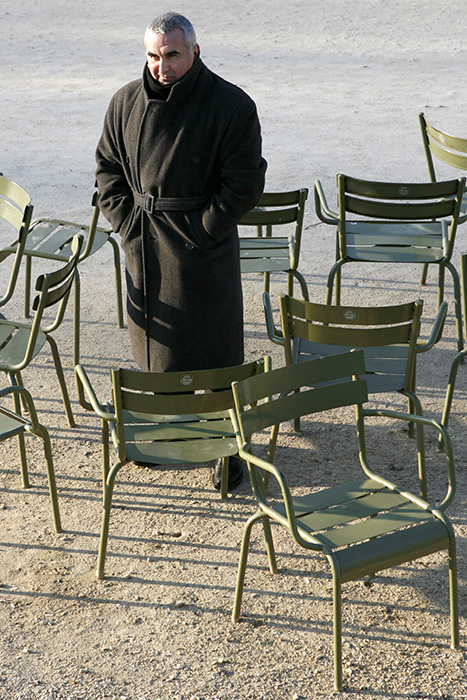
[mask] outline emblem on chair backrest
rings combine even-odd
[[[349,321],[356,320],[357,316],[357,311],[353,309],[348,309],[344,311],[343,312],[343,319]]]
[[[192,375],[184,374],[180,379],[180,384],[183,386],[188,386],[192,384],[193,382],[193,377]]]

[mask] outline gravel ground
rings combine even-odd
[[[32,488],[21,490],[15,441],[3,442],[0,458],[0,700],[248,700],[307,700],[340,696],[332,690],[332,611],[330,571],[325,561],[295,548],[282,530],[274,530],[280,574],[268,573],[261,528],[254,531],[240,623],[230,622],[242,526],[255,507],[248,479],[224,502],[210,486],[210,466],[150,469],[129,465],[119,474],[112,513],[105,580],[95,578],[101,511],[99,420],[79,407],[74,389],[70,309],[57,337],[78,426],[67,427],[50,355],[45,351],[23,377],[33,394],[41,420],[50,429],[64,532],[54,533],[40,444],[31,439],[28,444]],[[260,0],[247,7],[237,1],[181,0],[176,9],[190,16],[197,27],[203,55],[209,66],[248,90],[257,100],[263,127],[269,190],[309,186],[319,176],[330,190],[337,171],[384,179],[425,179],[426,173],[416,115],[423,108],[436,125],[456,133],[466,132],[465,44],[460,1],[362,2],[300,0],[288,5]],[[120,85],[141,73],[143,28],[160,9],[145,1],[132,8],[124,1],[72,4],[63,0],[27,0],[19,6],[0,9],[0,67],[4,121],[1,170],[32,193],[36,216],[61,214],[87,220],[93,179],[93,153],[110,95]],[[466,369],[461,367],[450,423],[457,465],[458,491],[449,513],[458,539],[461,647],[450,649],[446,556],[439,553],[344,586],[343,612],[345,697],[367,700],[422,698],[429,700],[467,698],[466,635]],[[352,410],[303,420],[299,435],[286,425],[281,432],[280,462],[295,490],[328,485],[354,474],[356,459]],[[109,397],[109,366],[132,362],[126,330],[117,330],[110,250],[103,249],[82,266],[82,360],[102,399]],[[424,335],[435,315],[436,289],[434,270],[425,289],[418,288],[418,269],[349,265],[344,274],[343,299],[353,304],[387,303],[424,296]],[[434,350],[418,359],[418,390],[426,415],[440,418],[455,344],[450,282],[446,292],[451,309],[443,339]],[[416,489],[414,443],[387,422],[371,425],[370,447],[380,470]],[[325,278],[334,258],[334,234],[318,224],[309,198],[301,263],[313,300],[324,301]],[[269,352],[276,367],[284,360],[266,337],[261,306],[261,280],[244,278],[247,360]],[[434,436],[427,436],[430,497],[437,499],[445,485],[443,455],[436,452]],[[22,280],[5,314],[21,316]],[[465,225],[459,232],[454,264],[467,246]],[[272,285],[274,308],[283,285],[281,279]],[[402,408],[405,403],[397,397],[390,404]]]

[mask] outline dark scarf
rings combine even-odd
[[[178,81],[169,85],[162,85],[152,76],[146,64],[144,72],[144,79],[150,98],[157,99],[164,101],[168,99],[172,87],[181,81],[192,72],[199,58],[197,55],[192,66],[186,74]]]

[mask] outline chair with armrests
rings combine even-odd
[[[0,222],[4,222],[8,227],[13,226],[17,232],[17,239],[15,243],[14,258],[10,270],[9,282],[5,293],[0,299],[0,307],[5,306],[13,296],[25,247],[33,210],[33,206],[30,202],[30,197],[24,189],[12,181],[0,174]],[[0,249],[0,264],[10,256],[10,252],[5,253]]]
[[[390,306],[374,307],[340,306],[313,303],[280,294],[281,330],[274,325],[269,295],[263,294],[263,301],[269,338],[284,348],[285,362],[291,364],[355,349],[363,350],[366,362],[365,377],[369,394],[384,394],[390,392],[399,392],[409,399],[409,412],[422,415],[422,405],[416,393],[416,355],[431,350],[441,337],[447,310],[447,302],[442,302],[427,341],[419,342],[420,322],[423,306],[422,300]],[[417,430],[419,457],[420,493],[426,498],[426,482],[423,431],[421,425]],[[409,424],[409,434],[412,435],[412,424]],[[294,428],[300,428],[298,419]]]
[[[308,196],[308,189],[303,188],[299,190],[273,193],[264,193],[258,205],[245,215],[239,223],[239,227],[256,226],[257,235],[252,237],[240,235],[240,253],[242,273],[260,273],[264,275],[264,291],[270,291],[270,274],[277,272],[286,272],[288,277],[288,293],[293,294],[293,284],[294,278],[298,281],[304,298],[309,298],[306,283],[302,275],[298,270],[304,214],[305,203]],[[291,232],[290,225],[294,225]],[[279,236],[275,233],[279,229]]]
[[[430,178],[433,183],[437,181],[434,158],[456,169],[467,173],[467,138],[453,136],[434,127],[427,120],[423,112],[419,113],[419,119],[424,147]],[[459,219],[459,223],[467,222],[467,187],[464,192]],[[426,264],[423,270],[421,283],[424,284],[426,280],[428,264]]]
[[[115,273],[117,314],[118,326],[123,329],[122,281],[121,276],[120,251],[117,241],[112,237],[112,229],[98,226],[100,212],[98,204],[99,193],[96,189],[93,195],[92,202],[93,211],[90,224],[77,223],[63,219],[42,218],[34,220],[30,226],[24,249],[25,261],[25,283],[24,314],[27,319],[30,315],[30,303],[32,264],[33,257],[60,262],[65,262],[69,259],[73,237],[77,234],[83,235],[83,246],[79,261],[80,263],[101,249],[108,242],[112,247]],[[80,312],[80,280],[78,272],[75,279],[74,320],[74,364],[79,364]],[[16,252],[17,245],[13,244],[0,250],[0,257]]]
[[[342,689],[342,584],[447,549],[449,562],[449,585],[451,608],[451,644],[454,649],[459,643],[456,543],[453,529],[444,512],[453,499],[456,485],[452,447],[447,431],[435,420],[385,409],[363,409],[367,398],[366,381],[358,377],[366,372],[363,351],[354,351],[287,366],[233,384],[235,407],[232,418],[237,430],[240,457],[247,461],[252,486],[257,502],[257,509],[244,526],[232,619],[237,622],[240,615],[251,529],[256,522],[262,520],[271,574],[278,572],[270,523],[285,527],[296,544],[316,555],[323,555],[331,567],[333,586],[334,674],[335,689]],[[314,486],[305,496],[303,487],[297,496],[289,486],[286,473],[278,466],[281,449],[278,443],[279,425],[285,421],[354,404],[356,409],[357,440],[361,470],[355,480],[317,490]],[[379,416],[403,422],[414,422],[439,432],[446,441],[447,489],[438,506],[433,505],[377,473],[370,462],[365,440],[366,418]],[[255,434],[271,427],[268,451],[264,458],[264,443],[256,450]],[[316,479],[316,458],[310,470]],[[289,464],[287,453],[281,463]],[[407,456],[401,455],[405,469]],[[269,488],[271,478],[277,488]],[[386,421],[381,429],[388,431]],[[311,473],[304,468],[304,477]]]
[[[229,456],[237,455],[237,445],[228,410],[233,406],[231,383],[237,378],[246,378],[263,372],[268,366],[268,357],[244,365],[218,369],[181,372],[150,373],[127,369],[111,368],[113,405],[100,403],[85,369],[80,365],[75,368],[79,399],[83,407],[96,413],[102,419],[103,465],[103,518],[97,572],[98,579],[103,577],[107,545],[110,514],[115,479],[121,467],[131,461],[148,465],[202,463],[222,458],[221,498],[227,498]],[[111,469],[109,462],[109,430],[117,453],[117,458]]]
[[[457,345],[460,351],[463,346],[462,320],[459,276],[451,260],[466,178],[432,183],[386,183],[357,179],[339,173],[337,177],[338,195],[338,214],[328,207],[320,181],[315,181],[315,200],[318,217],[323,221],[337,227],[336,260],[328,275],[326,303],[331,303],[335,280],[335,302],[340,305],[341,289],[341,270],[344,264],[351,262],[437,264],[439,269],[438,288],[438,307],[444,299],[444,286],[445,269],[449,270],[453,279]]]
[[[43,441],[48,480],[49,491],[51,500],[54,524],[56,532],[61,532],[61,524],[50,440],[49,435],[45,427],[39,423],[33,401],[29,392],[23,386],[11,386],[0,389],[0,398],[12,395],[15,407],[14,411],[0,404],[0,442],[17,435],[18,442],[22,483],[23,489],[30,486],[28,471],[24,436],[28,434],[36,436]],[[20,405],[22,401],[26,406],[28,417],[21,415]]]
[[[423,112],[420,112],[419,118],[425,153],[427,161],[430,178],[433,183],[437,181],[434,158],[456,169],[467,173],[467,136],[463,138],[451,135],[436,128],[431,125],[426,118]],[[465,188],[459,219],[459,223],[467,222],[467,188]]]
[[[37,294],[33,302],[34,317],[31,322],[22,322],[0,318],[0,370],[8,375],[11,385],[22,385],[22,371],[27,368],[42,349],[45,343],[49,344],[54,362],[67,418],[70,426],[75,425],[57,344],[52,335],[62,323],[77,270],[77,266],[83,241],[82,234],[77,234],[72,241],[70,258],[66,264],[52,272],[38,276],[36,283]],[[55,317],[51,321],[44,319],[44,314],[56,308]]]

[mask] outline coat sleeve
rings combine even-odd
[[[119,126],[119,115],[121,111],[116,105],[116,96],[113,96],[105,117],[103,130],[96,151],[96,160],[97,164],[96,175],[97,185],[100,193],[99,206],[106,219],[110,222],[115,232],[120,233],[125,220],[132,210],[133,204],[132,190],[128,180],[127,162],[126,155],[124,151],[123,140],[118,137],[122,130]]]
[[[217,240],[223,239],[233,230],[245,213],[257,204],[263,192],[267,165],[261,154],[261,134],[259,121],[255,104],[251,98],[241,100],[234,113],[222,142],[220,150],[220,190],[212,198],[202,213],[202,223],[208,234]]]

